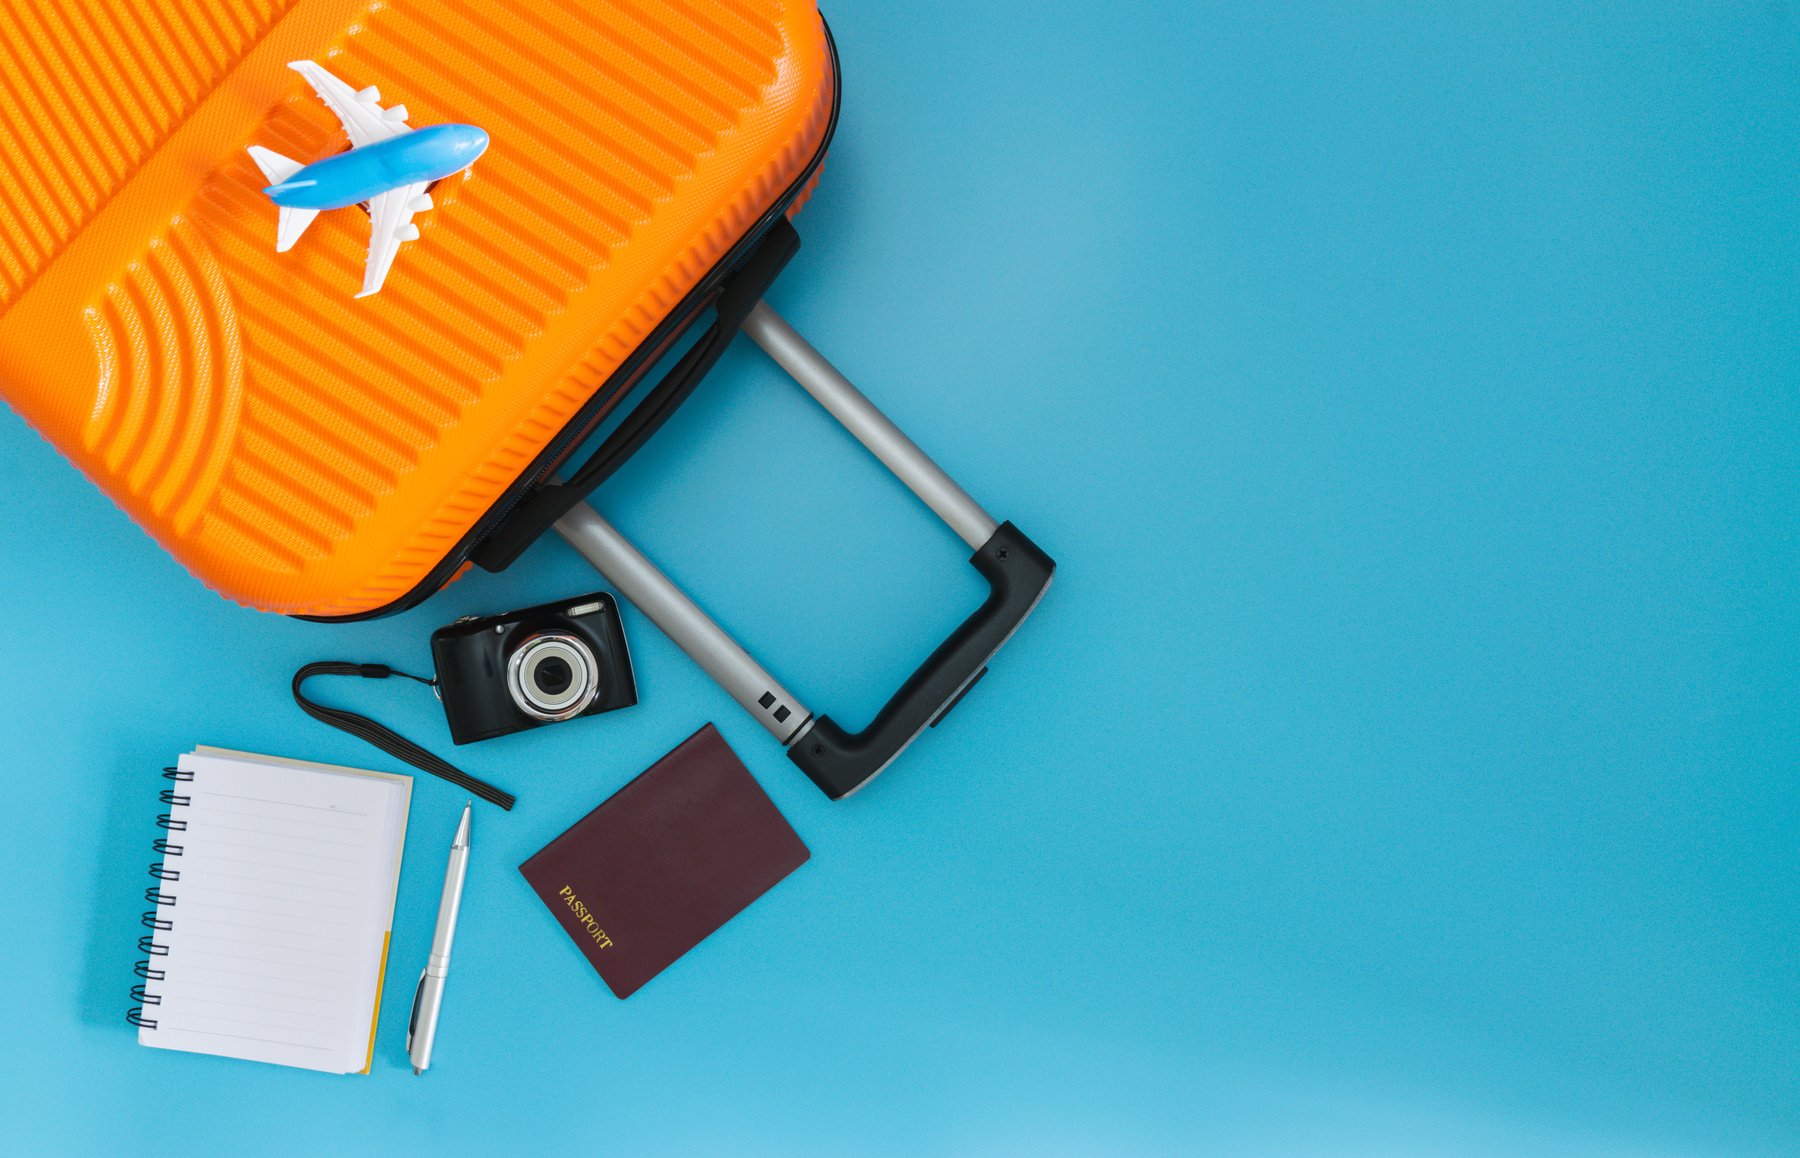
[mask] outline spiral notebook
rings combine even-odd
[[[164,833],[154,844],[164,859],[150,869],[157,881],[145,894],[154,907],[144,914],[135,1008],[129,1014],[142,1045],[342,1073],[369,1072],[410,800],[411,777],[200,747],[163,774],[174,783],[161,793],[168,810],[157,820]]]

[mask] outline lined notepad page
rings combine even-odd
[[[168,855],[160,890],[176,899],[157,913],[172,926],[154,936],[169,952],[150,961],[164,976],[147,987],[161,998],[150,1014],[157,1026],[139,1029],[140,1044],[344,1073],[366,1071],[369,1064],[410,798],[411,778],[201,747],[178,763],[194,777],[174,789],[189,800],[171,808],[171,818],[187,827],[164,834],[181,855]]]

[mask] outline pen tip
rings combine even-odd
[[[417,1076],[422,1075],[423,1071],[420,1067],[414,1066],[413,1069],[413,1073]]]

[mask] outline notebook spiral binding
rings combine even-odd
[[[154,1030],[158,1024],[156,1018],[145,1016],[145,1008],[162,1004],[161,995],[148,991],[145,983],[162,981],[166,975],[164,971],[155,967],[155,958],[168,955],[168,947],[155,941],[155,932],[171,930],[174,922],[163,914],[163,909],[176,906],[177,897],[160,887],[163,883],[180,881],[180,870],[169,867],[168,858],[183,856],[182,845],[161,837],[153,841],[152,848],[165,859],[149,866],[148,873],[159,883],[145,890],[145,897],[154,907],[142,914],[139,922],[152,931],[138,939],[138,949],[147,956],[136,963],[134,972],[142,980],[131,988],[131,996],[136,1005],[127,1012],[126,1020],[134,1026]],[[159,794],[160,801],[172,810],[157,817],[158,826],[168,832],[186,831],[187,822],[174,814],[174,810],[191,804],[191,796],[166,787]],[[162,773],[165,778],[178,784],[193,781],[194,772],[167,766]]]

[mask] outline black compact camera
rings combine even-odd
[[[460,745],[634,705],[638,699],[617,603],[607,594],[597,593],[500,616],[463,619],[434,633],[431,643],[440,693],[454,743]]]

